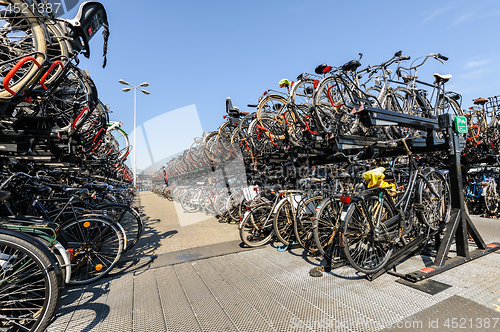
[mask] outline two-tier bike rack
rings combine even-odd
[[[385,267],[375,273],[367,275],[368,279],[372,280],[387,272],[414,283],[431,277],[500,249],[500,243],[486,244],[471,220],[464,207],[463,182],[461,167],[461,148],[459,136],[453,129],[453,117],[449,114],[443,114],[436,119],[432,119],[364,106],[360,114],[365,126],[390,125],[411,128],[428,132],[424,144],[420,142],[413,145],[412,151],[417,154],[421,153],[446,152],[448,159],[452,209],[450,217],[443,227],[430,233],[422,234],[394,252]],[[336,140],[337,148],[342,149],[343,145],[353,149],[357,147],[367,149],[363,156],[367,159],[402,155],[406,155],[406,149],[390,149],[377,147],[377,143],[362,137],[341,137]],[[431,237],[434,237],[434,261],[431,265],[409,273],[402,274],[396,272],[396,265],[402,261],[422,251]],[[448,257],[454,239],[456,247],[456,257]],[[437,140],[436,132],[443,132],[444,140]],[[325,270],[331,269],[332,262],[328,261]],[[476,245],[477,249],[470,250],[471,241]],[[330,246],[332,251],[334,246]]]

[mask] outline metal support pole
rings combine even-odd
[[[137,149],[136,140],[136,132],[137,128],[136,121],[136,95],[137,89],[134,88],[134,138],[133,136],[134,141],[133,152],[134,152],[133,159],[133,169],[134,177],[133,181],[134,189],[138,188],[137,187],[137,178],[136,159],[136,153]]]

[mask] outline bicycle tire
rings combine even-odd
[[[276,211],[274,215],[273,224],[274,231],[277,238],[283,245],[288,246],[290,245],[294,238],[294,231],[295,216],[293,212],[292,205],[288,198],[284,198],[282,203],[280,202],[276,209]]]
[[[194,213],[200,211],[200,202],[201,198],[199,197],[198,190],[194,189],[189,189],[191,190],[186,190],[182,195],[180,202],[183,209],[188,213]],[[196,196],[199,203],[194,203],[193,200]]]
[[[120,224],[125,231],[126,235],[127,243],[122,252],[126,252],[134,247],[139,240],[142,235],[143,229],[143,222],[141,217],[138,211],[134,207],[124,204],[108,204],[99,206],[99,210],[107,217]]]
[[[284,140],[286,137],[284,130],[281,123],[276,122],[273,118],[264,117],[260,119],[255,119],[250,125],[248,129],[248,133],[253,149],[262,155],[265,155],[273,152],[277,148],[275,148],[280,140]],[[260,125],[264,129],[259,128]]]
[[[57,304],[58,294],[58,285],[56,273],[51,268],[52,262],[35,244],[37,240],[33,238],[32,243],[13,235],[0,233],[0,261],[2,273],[2,282],[0,286],[0,302],[2,309],[2,318],[0,322],[0,329],[5,328],[9,331],[18,331],[21,324],[24,330],[34,331],[44,331],[54,313]]]
[[[435,169],[431,169],[426,171],[423,175],[425,180],[420,178],[417,189],[417,203],[421,204],[423,207],[421,214],[425,224],[432,230],[436,230],[443,226],[448,220],[451,213],[451,193],[446,179],[442,173]],[[440,198],[435,194],[439,194]],[[430,188],[431,184],[433,188]]]
[[[328,116],[334,128],[330,129],[333,134],[344,135],[352,135],[357,133],[361,124],[357,114],[352,114],[350,108],[345,106],[350,102],[351,98],[345,87],[342,84],[335,76],[329,76],[320,81],[314,97],[313,104],[323,116]]]
[[[223,191],[215,196],[215,199],[213,204],[216,216],[220,217],[218,218],[226,219],[227,213],[228,212],[226,208],[227,204],[227,200],[228,200],[230,196],[226,190],[223,190]]]
[[[127,132],[120,127],[114,127],[111,131],[107,130],[106,132],[105,139],[106,145],[110,145],[117,150],[118,154],[118,160],[121,161],[125,159],[128,156],[130,148],[130,143]],[[119,134],[115,136],[114,132]],[[109,123],[108,126],[112,126]],[[121,141],[123,137],[123,142]]]
[[[274,234],[273,222],[269,220],[269,215],[271,212],[271,206],[266,205],[258,207],[244,215],[243,219],[240,225],[239,234],[243,243],[250,247],[258,247],[267,244],[272,238]]]
[[[69,246],[68,249],[73,249],[73,259],[71,260],[72,272],[69,284],[84,284],[96,281],[104,276],[113,268],[120,258],[123,251],[124,243],[122,231],[111,222],[98,216],[89,216],[60,225],[60,234]]]
[[[364,198],[367,209],[365,212],[359,201],[351,203],[347,211],[343,226],[343,231],[342,235],[344,246],[344,254],[350,265],[358,271],[367,274],[372,274],[377,272],[382,269],[389,260],[394,249],[393,236],[387,236],[389,231],[388,227],[384,227],[384,222],[396,216],[386,199],[381,206],[379,200],[379,195],[371,195]],[[381,219],[380,228],[384,234],[375,237],[376,230],[371,228],[370,224],[367,218],[371,217],[374,223],[376,222],[375,218],[371,216],[375,213],[381,213]],[[390,227],[395,225],[386,225]]]
[[[257,107],[256,117],[260,123],[262,118],[266,118],[277,119],[281,114],[286,107],[287,99],[282,96],[274,94],[270,94],[263,98],[259,103]]]
[[[495,215],[497,212],[499,207],[500,197],[497,191],[497,187],[496,183],[494,179],[490,179],[488,185],[485,189],[487,191],[483,197],[486,211],[489,215]]]
[[[239,208],[240,204],[244,198],[243,194],[241,190],[236,190],[231,194],[227,200],[226,205],[226,209],[231,221],[238,222],[240,221],[240,217]]]
[[[316,208],[320,205],[324,198],[323,196],[315,196],[302,200],[298,206],[295,220],[294,225],[294,232],[295,238],[302,248],[303,248],[309,252],[317,252],[318,248],[315,241],[313,229],[316,212]]]
[[[3,15],[1,20],[11,27],[7,30],[12,34],[10,36],[6,35],[3,39],[3,45],[17,44],[14,42],[17,38],[19,42],[15,47],[20,47],[22,43],[26,43],[27,50],[18,49],[13,52],[11,57],[7,52],[2,52],[3,56],[8,58],[0,58],[1,61],[7,61],[32,52],[39,52],[33,56],[40,65],[44,60],[44,55],[47,51],[45,36],[43,29],[36,16],[31,12],[30,7],[25,4],[23,0],[0,0],[0,6],[8,7],[10,5],[21,10],[15,15],[7,17]],[[21,69],[14,77],[15,82],[9,88],[17,93],[22,92],[27,86],[35,82],[38,75],[34,75],[39,69],[36,65],[30,62],[29,69],[24,71],[23,75]],[[9,98],[13,95],[5,89],[0,89],[0,98]],[[22,37],[20,34],[16,34],[15,31],[25,32],[26,36]],[[5,7],[2,11],[6,12]],[[12,67],[16,64],[13,62]],[[17,26],[18,30],[15,30]]]
[[[329,258],[330,260],[342,257],[342,249],[339,245],[339,241],[338,241],[341,231],[342,233],[340,218],[342,209],[338,201],[333,197],[330,197],[323,199],[317,207],[316,213],[313,222],[313,234],[315,245],[321,256],[328,260]]]
[[[44,25],[49,36],[48,36],[50,41],[46,44],[47,51],[46,52],[48,59],[52,59],[64,61],[67,58],[71,57],[70,51],[71,47],[68,41],[68,39],[60,29],[56,22],[52,21],[45,21]],[[49,74],[45,81],[45,85],[51,89],[53,82],[55,86],[59,81],[60,76],[66,71],[62,66],[56,66]]]

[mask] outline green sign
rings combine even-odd
[[[465,116],[455,116],[454,118],[455,130],[457,133],[462,134],[466,134],[467,132],[467,120]]]

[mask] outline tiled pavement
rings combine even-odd
[[[320,278],[311,278],[307,272],[320,262],[304,255],[300,248],[281,253],[272,246],[243,251],[234,243],[225,255],[223,245],[214,250],[210,246],[191,249],[191,254],[174,253],[168,258],[161,255],[147,257],[126,263],[111,276],[94,284],[78,287],[69,287],[63,291],[55,318],[47,330],[52,332],[95,331],[345,331],[487,331],[500,330],[500,254],[496,252],[470,262],[436,276],[431,279],[452,286],[437,294],[431,295],[396,282],[398,278],[386,273],[372,282],[348,267],[336,269]],[[473,217],[474,221],[486,242],[500,242],[500,220]],[[423,267],[428,258],[417,256],[401,264],[397,271],[412,271]]]

